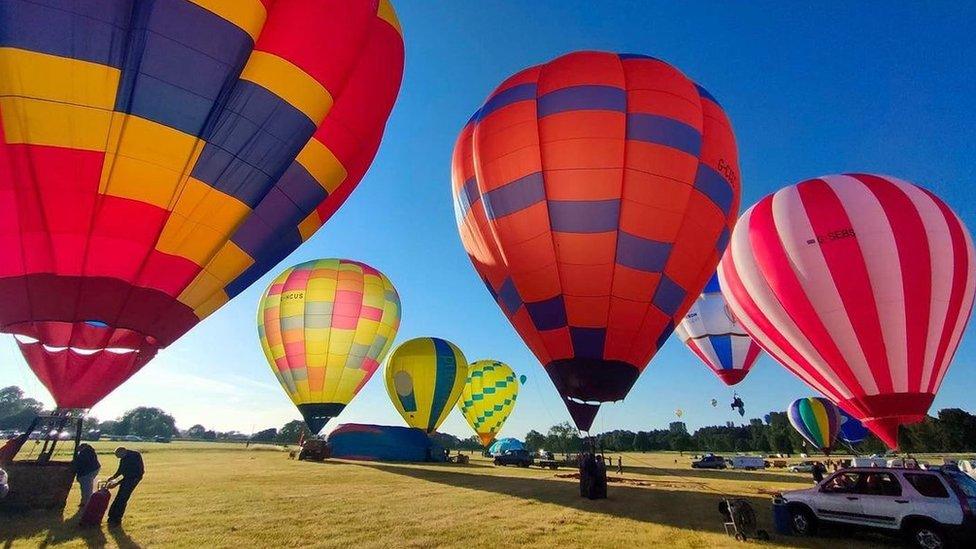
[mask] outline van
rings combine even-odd
[[[880,467],[882,468],[887,467],[888,463],[887,459],[879,457],[856,457],[851,460],[851,467]]]
[[[759,470],[765,469],[766,463],[762,457],[754,456],[735,456],[730,459],[732,469]]]

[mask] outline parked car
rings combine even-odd
[[[726,461],[723,457],[712,454],[706,454],[698,460],[691,463],[691,468],[712,469],[725,469],[727,465]]]
[[[143,438],[135,435],[125,435],[122,439],[123,441],[130,442],[139,442],[143,441]]]
[[[795,473],[808,473],[813,471],[813,468],[817,461],[803,461],[789,466],[788,470]]]
[[[528,467],[532,465],[534,460],[531,454],[526,449],[510,449],[499,455],[495,456],[494,460],[494,464],[499,466],[514,465],[522,467]]]
[[[926,549],[936,549],[948,546],[952,543],[976,542],[976,480],[956,470],[945,468],[926,470],[915,468],[897,468],[855,467],[835,473],[813,488],[782,493],[794,532],[800,535],[813,535],[821,523],[837,524],[904,535],[914,546]]]

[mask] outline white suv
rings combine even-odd
[[[819,523],[834,523],[905,534],[914,545],[927,549],[936,549],[949,546],[952,542],[976,539],[976,481],[957,470],[944,469],[926,470],[915,468],[848,468],[835,473],[813,488],[782,493],[790,515],[792,528],[798,535],[812,535]]]

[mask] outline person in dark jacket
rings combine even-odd
[[[814,482],[818,484],[823,481],[824,475],[827,471],[825,465],[819,462],[815,462],[812,469],[812,474]]]
[[[100,470],[100,464],[94,449],[91,445],[84,443],[78,446],[77,451],[72,461],[77,481],[79,485],[81,493],[81,498],[80,507],[84,507],[88,502],[93,492],[95,479]]]
[[[127,503],[132,493],[143,477],[144,473],[144,465],[140,452],[120,447],[115,450],[115,456],[119,458],[119,467],[115,474],[107,480],[113,486],[117,485],[119,489],[108,512],[108,518],[107,522],[109,526],[119,526],[126,510]]]

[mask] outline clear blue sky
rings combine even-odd
[[[976,161],[976,44],[970,31],[976,8],[966,3],[874,2],[816,10],[779,2],[498,1],[394,0],[404,28],[407,57],[403,86],[375,164],[346,205],[322,230],[277,268],[318,257],[343,257],[365,261],[386,272],[400,291],[404,313],[398,340],[432,334],[456,342],[470,360],[495,357],[530,378],[503,433],[515,437],[569,418],[547,376],[497,308],[470,265],[457,236],[450,194],[450,153],[458,130],[494,87],[512,73],[573,50],[590,49],[644,53],[669,61],[717,96],[731,118],[738,139],[745,207],[778,188],[813,176],[850,171],[887,173],[924,185],[941,196],[976,230],[976,206],[971,195]],[[158,405],[174,414],[182,428],[198,422],[222,430],[274,427],[298,416],[268,369],[256,337],[254,314],[257,301],[272,272],[162,353],[141,372],[92,411],[105,420],[137,405]],[[740,419],[727,408],[732,394],[673,336],[652,362],[624,402],[604,406],[593,430],[658,428],[666,425],[680,406],[690,427]],[[747,404],[747,417],[759,417],[811,392],[771,359],[764,356],[737,389]],[[971,325],[933,408],[956,406],[973,410],[971,391],[976,385],[976,323]],[[387,397],[379,371],[339,420],[403,424]],[[49,402],[46,392],[27,369],[10,337],[0,343],[3,384],[16,383]],[[472,434],[456,411],[441,429],[464,437]],[[722,401],[717,409],[709,405],[711,397]]]

